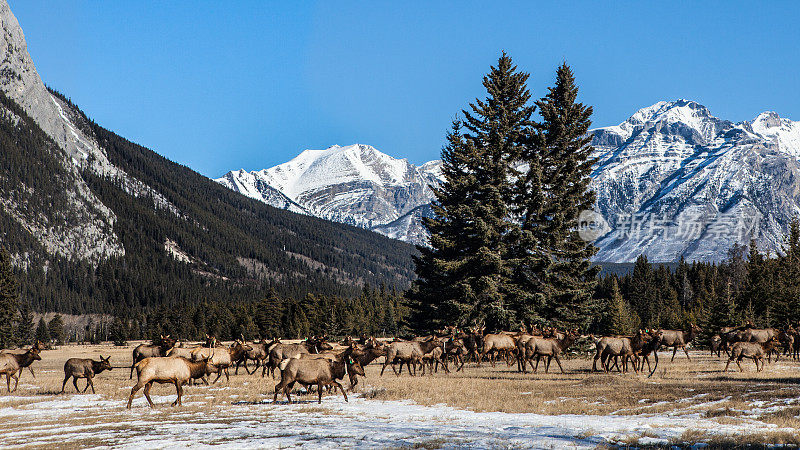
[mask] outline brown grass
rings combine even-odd
[[[795,432],[771,431],[728,439],[702,431],[689,431],[674,443],[705,442],[715,446],[747,443],[800,444],[800,406],[790,400],[800,396],[800,363],[783,359],[778,363],[768,364],[764,372],[756,373],[752,365],[744,365],[747,372],[721,372],[726,361],[693,351],[691,363],[680,355],[671,363],[667,354],[662,354],[659,369],[652,378],[631,373],[591,373],[591,358],[573,358],[562,361],[566,374],[561,374],[553,363],[551,373],[521,374],[513,367],[498,363],[497,367],[468,365],[463,372],[412,377],[405,374],[397,378],[389,367],[383,377],[379,376],[381,359],[367,368],[367,379],[360,382],[360,390],[366,398],[385,400],[409,399],[423,405],[445,404],[461,409],[515,413],[602,415],[676,414],[695,413],[723,424],[758,421]],[[0,408],[28,404],[31,398],[58,397],[63,377],[63,365],[67,358],[110,356],[115,369],[97,376],[94,383],[97,391],[104,399],[124,405],[135,380],[128,380],[132,345],[120,349],[109,345],[67,346],[42,352],[43,361],[35,362],[36,380],[27,371],[23,373],[19,391],[12,394],[15,398],[3,401]],[[223,405],[271,402],[274,387],[278,380],[244,373],[234,376],[231,368],[231,380],[227,384],[224,378],[208,388],[186,388],[183,411],[189,414],[218,410]],[[78,414],[70,417],[41,418],[43,424],[63,423],[86,426],[100,423],[94,414]],[[153,398],[159,409],[166,409],[175,397],[174,386],[155,385],[151,394],[165,398]],[[322,405],[306,404],[298,407],[316,414],[338,414],[325,406],[324,399]],[[26,424],[0,424],[0,432],[24,429]],[[456,443],[433,441],[420,444],[424,448],[451,446]],[[295,399],[302,401],[316,401],[316,396],[297,393]],[[622,443],[635,444],[646,433]],[[69,381],[66,393],[74,395],[74,388]],[[114,412],[105,421],[114,420]]]

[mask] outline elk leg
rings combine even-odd
[[[127,409],[131,408],[132,401],[136,392],[144,386],[139,383],[138,383],[132,387],[131,391],[127,405]]]
[[[683,346],[682,348],[686,355],[688,360],[691,361],[690,354],[689,356],[688,349],[687,350],[686,346]]]
[[[279,392],[282,388],[283,381],[282,381],[276,385],[274,391],[273,403],[277,402],[277,397]]]
[[[154,408],[154,404],[149,394],[152,386],[152,382],[149,382],[145,384],[144,389],[144,395],[148,402],[151,408]]]
[[[6,373],[7,386],[7,390],[10,394],[11,391],[10,386],[10,374],[8,373]]]
[[[597,371],[596,364],[601,355],[599,351],[597,351],[594,357],[593,362],[592,372],[593,372]]]
[[[229,383],[229,369],[227,366],[224,370],[226,378],[226,383]]]
[[[174,384],[176,388],[176,393],[177,395],[176,400],[170,405],[173,407],[180,404],[181,390],[180,384],[177,380]]]
[[[96,393],[93,385],[93,381],[91,376],[87,378],[87,386],[91,386],[92,392],[94,394]],[[86,390],[85,388],[84,391]]]
[[[674,348],[672,357],[671,362],[674,361],[675,356],[678,348],[678,346],[675,346]]]
[[[736,363],[740,370],[740,372],[743,372],[743,369],[740,363],[740,362],[742,358],[740,357],[741,358],[737,358]]]
[[[537,354],[536,357],[536,362],[535,367],[534,367],[532,372],[535,373],[537,372],[539,363],[540,361],[540,355]]]
[[[32,366],[28,366],[29,371],[30,371],[33,378],[35,379],[35,374],[33,370]]]
[[[655,362],[654,366],[652,370],[648,376],[648,378],[651,377],[657,368],[658,364],[658,356],[657,351],[654,351],[653,354]],[[649,359],[648,361],[648,369],[649,367]]]
[[[65,387],[65,386],[71,375],[67,375],[64,380],[62,384],[62,388],[60,393],[64,393]]]
[[[347,395],[341,384],[338,381],[334,380],[333,381],[333,382],[339,389],[343,395],[346,402],[349,402]]]
[[[19,381],[19,376],[16,371],[12,376],[15,380],[15,387],[13,391],[15,392],[17,390]]]
[[[549,373],[549,367],[552,361],[553,356],[548,354],[545,369],[545,374]]]
[[[557,363],[562,374],[564,374],[565,373],[563,368],[560,362],[560,360],[557,354],[554,354],[553,357]]]
[[[730,358],[732,359],[728,359],[728,360],[725,367],[724,372],[727,372],[730,364],[730,362],[734,359]]]
[[[322,383],[319,383],[317,387],[318,389],[318,403],[321,404],[322,396]]]

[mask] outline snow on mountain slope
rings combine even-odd
[[[592,186],[598,193],[596,208],[612,229],[595,242],[599,249],[596,261],[630,262],[643,253],[653,261],[674,261],[682,256],[690,260],[717,261],[724,258],[727,251],[734,243],[746,245],[754,238],[765,251],[778,252],[790,220],[800,214],[800,168],[797,157],[800,153],[796,139],[797,123],[778,118],[774,113],[761,114],[754,121],[737,124],[714,117],[705,107],[692,101],[680,100],[672,102],[661,102],[641,110],[620,125],[592,130],[598,161],[594,169]]]
[[[261,171],[247,172],[243,170],[230,172],[216,181],[236,191],[278,207],[370,229],[393,222],[421,205],[429,204],[433,198],[431,187],[438,183],[440,176],[440,162],[434,161],[418,167],[403,159],[395,159],[368,145],[353,144],[347,147],[334,146],[324,150],[306,150],[289,162]],[[419,232],[411,231],[409,235],[416,236]]]
[[[800,215],[800,123],[782,118],[773,112],[762,113],[753,120],[736,124],[713,116],[706,107],[690,100],[663,101],[641,109],[621,124],[592,130],[596,159],[592,187],[598,194],[596,209],[611,229],[595,242],[599,249],[596,261],[631,262],[644,253],[653,261],[673,261],[683,257],[690,260],[719,261],[734,243],[746,245],[754,238],[764,251],[779,252],[790,220]],[[306,150],[290,162],[257,172],[235,171],[218,180],[228,187],[281,208],[299,208],[308,214],[368,228],[394,238],[424,245],[427,238],[421,219],[429,214],[433,194],[429,187],[441,181],[441,161],[432,161],[417,167],[381,153],[370,146],[356,145],[345,147],[335,146],[325,150]]]

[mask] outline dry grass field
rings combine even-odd
[[[96,395],[76,394],[70,381],[64,394],[60,394],[64,363],[68,358],[110,356],[114,367],[130,365],[132,344],[127,347],[70,345],[42,352],[42,360],[34,363],[35,379],[25,370],[18,392],[0,394],[0,429],[7,445],[41,447],[90,447],[95,446],[146,447],[218,445],[236,447],[275,447],[301,445],[332,447],[452,447],[471,446],[532,447],[551,446],[595,447],[613,443],[654,444],[703,442],[721,445],[755,443],[800,445],[800,362],[783,359],[766,365],[764,372],[756,373],[752,362],[742,364],[747,372],[739,373],[735,366],[723,374],[725,360],[694,350],[691,363],[682,354],[670,363],[671,354],[661,353],[660,366],[651,379],[643,375],[590,373],[592,361],[587,357],[564,360],[565,373],[521,374],[502,363],[496,367],[468,365],[459,373],[396,377],[389,368],[383,377],[378,376],[382,358],[369,366],[357,392],[346,405],[339,394],[324,397],[322,405],[316,404],[316,397],[298,393],[296,404],[287,405],[281,395],[277,404],[271,403],[275,380],[241,372],[213,385],[186,387],[183,407],[169,407],[176,395],[173,385],[155,385],[152,392],[157,408],[148,408],[140,390],[130,411],[124,408],[132,385],[128,368],[118,368],[95,377]]]

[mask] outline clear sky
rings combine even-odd
[[[542,97],[562,59],[572,66],[582,91],[581,100],[595,107],[594,126],[619,124],[638,109],[661,100],[688,98],[706,105],[716,116],[735,121],[751,119],[764,110],[776,110],[781,116],[800,121],[800,2],[674,2],[434,2],[178,1],[10,0],[11,7],[23,27],[31,54],[44,81],[68,96],[101,125],[213,178],[233,169],[260,169],[284,162],[304,149],[362,143],[418,164],[438,157],[451,118],[482,92],[481,77],[504,49],[522,69],[532,74],[529,84],[534,97]]]

